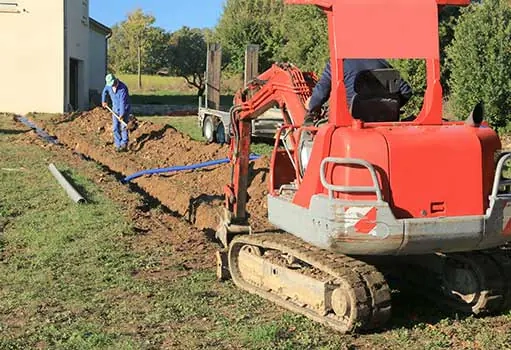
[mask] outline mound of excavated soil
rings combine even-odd
[[[215,144],[206,144],[195,141],[171,127],[147,122],[142,122],[135,131],[130,133],[130,153],[122,156],[131,158],[135,155],[139,162],[151,168],[167,166],[175,164],[192,164],[226,156],[228,148]],[[77,143],[82,139],[89,140],[94,140],[93,145],[104,147],[112,145],[111,114],[101,108],[97,108],[91,111],[83,113],[70,120],[62,119],[56,121],[58,131],[68,131],[71,135],[81,135],[76,139]],[[50,123],[46,128],[52,128]]]
[[[129,153],[116,153],[112,144],[111,115],[100,107],[69,119],[64,117],[45,123],[44,128],[69,147],[101,163],[113,171],[125,176],[141,170],[193,164],[227,157],[228,147],[215,144],[207,144],[193,140],[168,125],[164,126],[146,122],[140,123],[137,129],[130,133]],[[192,171],[146,176],[132,181],[172,211],[184,217],[199,229],[212,230],[216,228],[222,211],[223,195],[223,188],[230,180],[231,169],[229,165],[222,165],[214,167],[205,168]],[[251,165],[248,209],[254,230],[262,230],[271,228],[266,219],[266,206],[268,159],[262,158]]]

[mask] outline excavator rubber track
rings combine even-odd
[[[467,314],[483,315],[500,313],[511,308],[511,250],[493,249],[494,250],[432,255],[428,257],[421,257],[422,263],[418,263],[419,259],[412,261],[400,260],[398,264],[392,264],[393,268],[381,267],[385,275],[391,270],[389,279],[396,277],[402,281],[398,284],[398,288],[404,287],[422,295],[439,305],[445,306],[456,312]],[[436,259],[441,262],[441,272],[430,270],[432,258]]]
[[[343,333],[382,327],[391,317],[391,292],[384,277],[375,267],[364,262],[347,256],[333,253],[313,246],[289,234],[281,233],[241,235],[234,238],[229,247],[228,258],[230,274],[235,284],[241,288],[258,295],[294,312],[299,313]],[[287,263],[275,263],[275,255],[287,258]]]
[[[504,284],[504,291],[503,295],[504,299],[501,306],[501,310],[506,311],[511,310],[511,248],[507,247],[485,252],[494,262],[498,265],[500,274],[502,276]]]

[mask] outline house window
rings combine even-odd
[[[21,11],[18,3],[16,2],[0,2],[0,13],[20,13]]]

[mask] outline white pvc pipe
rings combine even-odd
[[[70,198],[76,203],[82,204],[86,202],[85,198],[80,195],[65,178],[59,171],[52,162],[49,166],[49,169],[52,174],[57,180],[59,183],[64,189]]]

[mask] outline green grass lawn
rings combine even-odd
[[[199,102],[197,95],[185,95],[177,93],[174,91],[158,91],[154,92],[135,93],[131,95],[131,102],[134,104],[165,105],[185,105],[198,106]],[[220,102],[221,106],[225,106],[229,107],[232,106],[233,96],[231,95],[227,95],[225,96],[221,96]]]
[[[115,301],[108,293],[118,289],[129,289],[132,285],[131,273],[138,263],[120,239],[124,236],[132,234],[131,226],[122,215],[122,208],[104,197],[99,189],[78,173],[62,164],[57,164],[86,195],[92,205],[74,205],[46,169],[49,155],[41,148],[23,145],[10,145],[2,136],[0,168],[23,169],[18,171],[0,171],[0,221],[4,222],[5,230],[1,237],[0,292],[0,328],[2,332],[0,339],[0,349],[34,348],[39,345],[51,348],[91,348],[117,344],[123,347],[133,347],[136,343],[116,332],[109,331],[105,326],[124,316],[119,312],[100,306]]]
[[[117,77],[128,85],[130,91],[131,99],[133,104],[152,104],[161,105],[165,104],[174,105],[198,105],[197,89],[189,87],[184,79],[179,77],[166,77],[146,75],[142,75],[142,89],[138,89],[138,79],[136,75],[128,74],[121,74]],[[231,107],[233,98],[232,88],[222,90],[224,94],[221,97],[220,105]]]
[[[142,89],[138,89],[138,79],[137,75],[131,74],[120,74],[116,76],[127,85],[132,93],[142,93],[147,94],[156,93],[159,91],[174,91],[180,94],[187,95],[191,95],[195,94],[195,89],[188,86],[183,78],[177,77],[163,77],[155,75],[142,75]]]

